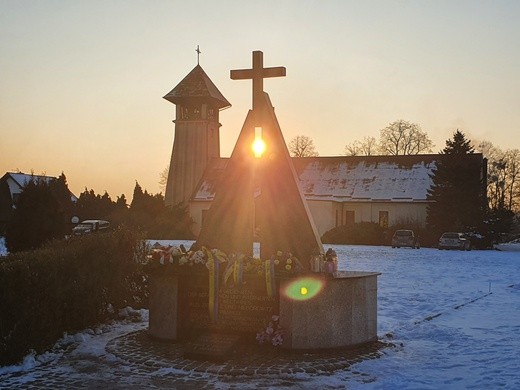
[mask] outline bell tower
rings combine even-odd
[[[212,158],[220,158],[219,130],[221,125],[219,121],[219,111],[232,106],[216,87],[198,63],[193,70],[173,89],[163,97],[165,99],[176,105],[175,131],[174,140],[165,194],[165,204],[170,206],[180,204],[185,205],[190,199],[208,164]]]

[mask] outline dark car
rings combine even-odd
[[[439,240],[438,249],[442,250],[443,249],[450,249],[467,250],[467,251],[471,250],[471,240],[462,233],[452,232],[446,232],[442,234]]]
[[[409,247],[416,249],[420,249],[420,246],[417,238],[412,230],[396,230],[392,238],[391,244],[392,248]]]

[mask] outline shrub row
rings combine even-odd
[[[136,233],[124,228],[120,228],[115,231],[103,234],[74,237],[68,240],[54,241],[37,250],[27,251],[8,255],[0,260],[0,365],[15,363],[32,350],[40,352],[48,348],[66,332],[74,332],[104,322],[119,309],[129,305],[138,308],[147,306],[147,279],[142,262],[145,250],[144,243]]]

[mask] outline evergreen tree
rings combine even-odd
[[[159,239],[163,238],[192,239],[191,229],[192,221],[189,215],[187,208],[181,207],[167,207],[164,203],[164,198],[161,193],[153,195],[142,189],[137,181],[133,193],[133,198],[129,210],[129,216],[127,223],[131,226],[141,228],[151,237]]]
[[[453,138],[446,141],[446,146],[442,151],[435,170],[431,177],[433,182],[432,186],[428,191],[428,199],[435,202],[428,205],[427,218],[427,225],[437,234],[447,231],[467,231],[481,229],[484,218],[486,197],[481,177],[482,163],[481,159],[473,157],[474,150],[463,133],[458,130],[454,133]]]
[[[90,219],[109,219],[110,216],[116,208],[116,204],[112,200],[110,196],[106,191],[102,196],[95,194],[93,190],[84,189],[86,190],[81,194],[76,205],[76,212],[81,220]]]
[[[70,232],[71,220],[75,210],[75,206],[72,200],[72,195],[68,187],[68,186],[65,174],[63,173],[55,180],[49,181],[49,187],[53,195],[57,201],[59,206],[59,210],[63,217],[63,225],[64,231],[61,233],[64,235]]]
[[[120,195],[122,196],[117,197],[116,204],[117,205],[115,205],[117,209],[125,209],[128,207],[126,198],[124,194]]]
[[[65,220],[62,209],[50,186],[46,181],[42,180],[37,181],[33,178],[25,187],[19,198],[12,220],[7,228],[6,237],[6,241],[7,247],[10,252],[33,249],[37,248],[50,239],[61,238],[65,229]]]
[[[141,207],[143,203],[144,194],[142,188],[136,180],[136,184],[134,188],[132,201],[130,207],[132,209],[137,209]]]

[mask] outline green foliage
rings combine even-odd
[[[118,197],[114,203],[106,192],[103,196],[95,194],[93,190],[86,190],[81,194],[77,203],[77,214],[81,220],[90,219],[101,219],[108,220],[112,226],[124,225],[144,231],[148,237],[156,239],[189,239],[193,238],[191,231],[192,220],[186,207],[177,206],[171,207],[165,206],[163,195],[159,193],[154,195],[147,192],[136,182],[131,203],[128,208],[125,195]]]
[[[466,139],[463,133],[457,130],[454,135],[452,140],[447,140],[432,177],[433,184],[428,193],[428,199],[436,202],[428,205],[427,225],[438,235],[446,231],[474,231],[482,228],[486,208],[485,185],[481,180],[481,160],[472,157],[473,149],[470,145],[470,141]]]
[[[165,206],[163,194],[150,194],[136,183],[130,208],[123,194],[114,202],[106,191],[103,195],[96,194],[93,190],[86,189],[80,195],[75,205],[71,200],[71,194],[67,186],[65,175],[63,173],[58,179],[49,182],[34,180],[30,181],[21,194],[11,222],[7,225],[6,240],[8,250],[12,253],[19,251],[38,248],[47,241],[57,238],[64,238],[71,230],[70,220],[75,214],[80,220],[99,219],[110,221],[112,227],[126,226],[143,231],[150,237],[157,239],[189,239],[193,238],[191,231],[192,220],[186,207],[177,206],[171,207]]]
[[[48,241],[55,238],[63,237],[67,229],[66,220],[67,205],[61,196],[62,186],[67,184],[60,180],[58,183],[53,183],[49,184],[45,181],[32,180],[26,186],[20,195],[12,220],[7,228],[6,235],[6,245],[10,252],[32,249],[36,248]],[[68,202],[71,203],[69,192]]]
[[[54,241],[37,250],[15,253],[9,255],[0,262],[0,312],[5,314],[0,317],[0,365],[15,363],[32,349],[41,352],[50,346],[66,332],[73,332],[103,322],[111,316],[110,305],[116,310],[128,306],[138,308],[147,306],[147,278],[143,270],[143,263],[145,252],[144,243],[138,234],[122,227],[108,234],[75,237],[68,241]]]
[[[344,244],[367,245],[383,245],[385,242],[385,230],[379,224],[372,222],[361,222],[350,225],[346,225],[337,227],[325,232],[321,239],[323,243],[332,244]]]

